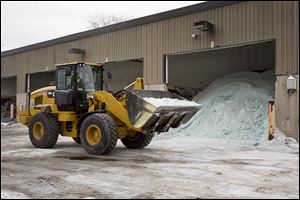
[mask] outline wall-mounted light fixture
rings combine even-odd
[[[197,39],[199,35],[195,33],[194,33],[191,35],[192,39]]]
[[[297,82],[296,78],[292,77],[294,76],[289,75],[286,81],[286,85],[288,93],[289,94],[290,94],[296,91],[297,89]]]
[[[211,23],[205,20],[201,20],[203,21],[195,22],[194,23],[194,29],[196,29],[204,32],[206,31],[210,31],[211,33],[214,29],[214,25]]]

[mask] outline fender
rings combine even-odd
[[[94,111],[88,112],[82,115],[79,119],[76,125],[76,129],[79,131],[80,128],[82,123],[87,116],[88,118],[88,116],[93,114],[96,113],[105,113],[108,111],[104,110],[98,110]]]

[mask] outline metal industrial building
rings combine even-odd
[[[54,64],[78,61],[105,63],[112,70],[113,78],[108,84],[111,90],[115,90],[133,81],[136,76],[144,76],[148,88],[165,90],[169,87],[186,87],[202,89],[214,80],[226,74],[238,71],[261,71],[274,68],[274,77],[276,74],[275,97],[275,116],[276,126],[290,136],[298,139],[299,135],[299,6],[298,1],[213,1],[198,4],[120,23],[51,40],[7,51],[1,53],[1,98],[16,98],[17,106],[27,97],[26,93],[42,86],[49,85],[50,81],[54,81]],[[285,85],[289,74],[297,79],[297,89],[289,93]],[[197,23],[205,20],[214,25],[212,31],[202,31],[196,28]],[[82,49],[81,53],[75,54],[70,51],[74,48]]]

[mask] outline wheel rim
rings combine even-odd
[[[43,126],[41,122],[36,122],[33,127],[33,135],[36,140],[40,140],[43,136],[44,134],[44,130]]]
[[[89,145],[94,146],[98,144],[99,144],[99,143],[101,139],[101,132],[98,126],[96,125],[91,125],[87,128],[86,133],[86,139],[89,144]]]

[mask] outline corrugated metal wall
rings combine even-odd
[[[1,58],[1,75],[18,75],[18,81],[17,88],[18,92],[24,92],[25,86],[25,73],[40,71],[48,69],[53,69],[53,65],[57,63],[62,63],[83,60],[80,56],[66,53],[68,48],[82,48],[86,49],[85,61],[94,62],[104,62],[107,57],[109,61],[127,60],[134,58],[144,58],[144,75],[147,84],[163,83],[163,55],[165,54],[204,49],[210,47],[210,42],[214,41],[216,45],[223,46],[272,39],[276,39],[276,74],[282,74],[291,73],[298,74],[298,42],[299,38],[298,27],[298,2],[247,1],[201,12],[130,28],[57,45],[5,57]],[[215,24],[215,33],[211,34],[198,31],[193,29],[193,23],[200,20],[207,20]],[[194,33],[198,33],[199,37],[194,41],[191,36]]]
[[[299,72],[299,61],[298,63],[299,55],[299,2],[293,1],[286,1],[282,2],[275,2],[274,9],[274,21],[275,19],[274,27],[274,31],[277,44],[277,49],[276,47],[277,54],[276,65],[277,69],[276,73],[282,75],[286,75],[287,73],[298,74]]]

